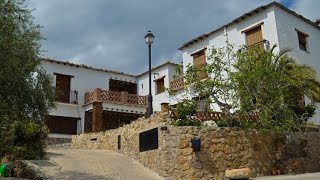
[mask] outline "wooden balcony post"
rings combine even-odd
[[[96,88],[94,91],[94,99],[93,97],[94,101],[101,101],[101,89],[100,88]]]
[[[102,131],[102,125],[103,113],[102,102],[93,102],[92,117],[92,132],[98,132]]]
[[[124,91],[122,91],[121,94],[121,101],[124,105],[125,104],[128,102],[128,92]]]

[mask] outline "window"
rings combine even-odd
[[[208,103],[207,98],[203,97],[201,97],[197,96],[199,97],[195,97],[191,98],[197,103],[197,111],[201,111],[203,112],[207,111],[210,105]]]
[[[203,49],[199,51],[190,55],[193,56],[193,65],[197,68],[202,69],[200,68],[205,68],[206,64],[206,60],[205,51],[207,49]],[[207,73],[205,72],[199,72],[198,74],[198,78],[200,79],[204,79],[208,77]]]
[[[261,24],[258,24],[258,25],[248,29],[244,31],[243,31],[246,35],[246,43],[247,47],[263,48],[264,46],[262,32],[261,28]]]
[[[160,94],[160,93],[164,92],[165,88],[164,84],[164,80],[165,76],[162,76],[164,77],[159,78],[155,80],[154,80],[156,87],[156,94]]]
[[[110,79],[109,82],[109,91],[123,92],[124,91],[128,92],[130,94],[137,94],[137,84],[135,83],[124,81],[112,79]]]
[[[55,100],[59,102],[70,103],[70,97],[71,89],[70,91],[71,78],[75,76],[73,76],[62,74],[54,73],[56,76],[56,98]]]
[[[302,32],[298,30],[296,30],[297,32],[299,44],[299,48],[304,51],[307,51],[307,39],[308,35],[307,34]]]

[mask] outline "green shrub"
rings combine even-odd
[[[197,105],[195,101],[186,99],[183,99],[183,100],[178,103],[177,102],[176,109],[176,118],[184,120],[189,118],[190,119],[196,112]]]
[[[44,157],[46,144],[45,143],[45,139],[47,138],[49,131],[47,127],[41,122],[37,122],[29,120],[24,121],[16,121],[9,126],[10,130],[3,132],[5,133],[0,133],[0,139],[2,140],[0,143],[0,158],[11,153],[15,158],[20,159],[40,159]]]
[[[201,126],[201,122],[200,120],[190,119],[185,119],[183,120],[179,119],[175,121],[172,123],[172,124],[176,126]]]
[[[219,127],[228,127],[227,121],[225,120],[220,120],[216,121],[216,123],[218,126]]]

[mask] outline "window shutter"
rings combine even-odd
[[[59,74],[56,74],[56,88],[58,92],[57,93],[56,100],[60,102],[70,103],[70,88],[71,80],[72,76]]]
[[[246,32],[246,42],[247,46],[251,46],[263,41],[262,33],[261,28],[261,26],[259,26]]]
[[[206,64],[206,60],[205,49],[202,50],[196,53],[192,54],[193,58],[193,65],[198,68],[205,68]],[[198,74],[198,78],[201,79],[207,78],[208,77],[207,73],[203,72],[199,72]]]

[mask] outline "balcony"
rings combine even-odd
[[[96,101],[100,102],[104,102],[114,104],[128,105],[132,106],[143,107],[147,107],[147,96],[140,96],[133,94],[128,94],[128,93],[124,91],[125,92],[108,91],[97,88],[93,92],[89,92],[85,93],[85,104],[88,104]]]
[[[175,91],[176,91],[183,88],[184,80],[183,76],[182,76],[180,77],[179,77],[170,82],[170,90]]]
[[[70,91],[69,92],[70,93],[64,93],[60,91],[58,91],[55,99],[55,102],[67,103],[72,104],[78,104],[78,91],[76,90],[72,90]],[[65,91],[67,92],[69,91]]]
[[[270,42],[267,40],[263,39],[263,40],[258,42],[251,45],[247,45],[246,48],[249,49],[253,49],[260,48],[265,50],[269,50],[270,48]]]

